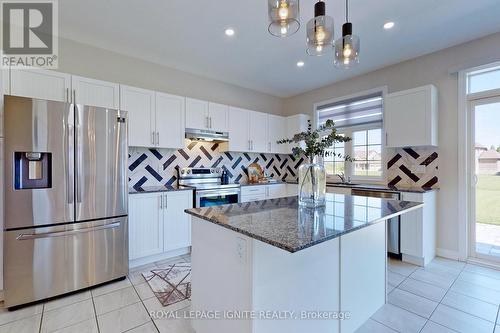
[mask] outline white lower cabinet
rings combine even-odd
[[[295,184],[285,184],[279,183],[281,184],[243,186],[241,189],[241,202],[250,202],[263,200],[270,199],[274,199],[289,196],[287,186]]]
[[[131,262],[131,266],[138,266],[132,262],[142,264],[180,254],[176,252],[187,248],[191,245],[191,235],[190,216],[183,211],[192,207],[193,202],[192,191],[176,191],[174,192],[146,193],[134,194],[129,196],[129,259]]]
[[[421,193],[410,193],[405,192],[401,193],[401,200],[417,202],[423,202],[425,207],[401,215],[401,223],[400,238],[401,250],[403,257],[403,261],[422,266],[426,265],[435,257],[436,249],[436,191]]]
[[[286,186],[287,196],[298,196],[298,184],[287,183]]]

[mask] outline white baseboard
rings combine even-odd
[[[436,250],[436,254],[437,256],[449,259],[461,261],[465,261],[467,259],[461,257],[459,252],[457,251],[448,250],[448,249],[437,248]]]
[[[182,255],[189,254],[191,249],[191,247],[185,247],[187,248],[183,248],[155,255],[134,259],[129,261],[129,269],[140,266],[152,263],[159,261],[168,259]]]

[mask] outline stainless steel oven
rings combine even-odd
[[[205,207],[239,203],[240,201],[240,185],[232,183],[222,183],[223,168],[192,168],[188,167],[184,168],[178,169],[178,182],[180,186],[188,186],[195,189],[194,202],[194,207]]]

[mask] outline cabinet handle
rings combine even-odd
[[[387,147],[388,141],[388,133],[386,130],[385,137],[385,144]]]
[[[159,145],[159,132],[156,132],[156,145]]]
[[[155,138],[155,133],[153,130],[151,133],[151,142],[154,146],[155,142],[155,140],[154,142]]]
[[[206,118],[206,127],[209,128],[210,128],[209,119],[208,115]]]
[[[209,128],[212,129],[212,119],[213,118],[209,117]]]
[[[271,152],[271,142],[270,141],[268,145],[269,145],[268,151]]]
[[[168,206],[167,195],[165,195],[163,196],[165,201],[164,205],[164,209],[167,209]]]
[[[72,100],[73,104],[76,104],[76,89],[74,89],[73,92],[73,102]]]
[[[160,196],[159,199],[159,206],[160,210],[163,209],[163,196]]]
[[[69,104],[70,103],[69,96],[69,88],[66,88],[66,100]]]
[[[248,140],[248,149],[251,150],[250,140]]]
[[[254,149],[253,140],[251,140],[251,149],[253,152]]]

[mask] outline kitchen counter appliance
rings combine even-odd
[[[179,186],[188,186],[195,189],[194,201],[193,206],[196,207],[205,207],[236,203],[240,202],[240,184],[229,183],[223,184],[222,180],[223,172],[223,168],[197,168],[187,167],[178,169],[178,182]]]
[[[45,299],[124,277],[128,273],[127,166],[128,147],[127,140],[127,113],[119,110],[19,97],[5,96],[4,105],[5,149],[5,163],[4,264],[4,294],[6,307],[11,307]]]
[[[393,257],[397,259],[402,259],[401,247],[400,242],[400,216],[398,216],[388,220],[387,227],[387,249],[389,256]],[[352,189],[351,194],[353,195],[380,198],[398,200],[400,200],[400,193],[395,192],[383,191],[373,191],[361,189]]]

